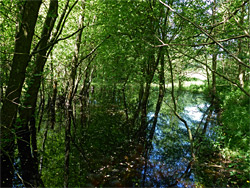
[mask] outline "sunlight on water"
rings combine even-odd
[[[205,108],[205,104],[201,104],[197,106],[191,106],[185,107],[185,111],[187,116],[189,116],[192,120],[196,121],[200,121],[202,118],[203,114],[200,110],[200,109],[204,109]]]
[[[155,131],[154,139],[152,143],[153,148],[149,158],[146,180],[146,184],[154,187],[163,186],[168,186],[172,184],[179,178],[178,183],[174,185],[177,187],[191,187],[195,185],[195,175],[191,169],[185,178],[180,178],[182,174],[185,173],[188,163],[190,159],[189,146],[190,144],[187,137],[186,132],[186,128],[183,122],[179,121],[176,126],[172,124],[172,121],[176,121],[168,114],[161,114],[158,119],[157,125]],[[184,107],[184,110],[180,114],[182,118],[186,120],[189,127],[196,129],[199,123],[204,120],[204,113],[208,107],[208,102],[207,104],[204,100],[203,103],[199,104],[192,103]],[[154,117],[154,112],[150,112],[147,116],[150,124],[151,124]],[[172,143],[177,139],[179,140],[177,145]],[[175,151],[177,147],[182,150],[177,153]],[[192,101],[191,97],[187,99]],[[144,169],[141,173],[144,174]]]

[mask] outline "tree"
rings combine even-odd
[[[246,146],[249,138],[248,130],[249,98],[249,15],[249,0],[231,1],[209,1],[199,0],[171,1],[143,0],[139,1],[67,0],[46,0],[42,1],[2,1],[0,11],[5,19],[0,19],[1,30],[4,34],[1,47],[1,91],[6,96],[0,101],[3,105],[1,113],[1,154],[2,186],[48,187],[93,186],[175,186],[185,180],[192,173],[193,165],[200,170],[205,163],[210,165],[217,160],[226,167],[220,171],[224,179],[237,182],[239,186],[246,186],[249,150]],[[229,186],[237,184],[225,184],[225,180],[209,183],[198,178],[206,186]],[[20,23],[15,42],[14,38],[15,16]],[[203,83],[197,78],[189,75],[193,73],[207,76]],[[231,168],[225,161],[233,161]],[[235,172],[233,177],[226,169]],[[189,114],[198,113],[196,118]],[[193,104],[199,112],[193,111]],[[242,180],[235,180],[236,176]]]
[[[38,171],[37,141],[36,136],[36,126],[35,115],[37,99],[38,93],[40,86],[43,73],[43,68],[48,57],[46,54],[47,50],[46,49],[49,44],[49,40],[52,32],[57,15],[58,5],[58,1],[52,0],[50,2],[49,8],[43,27],[41,35],[41,39],[38,44],[39,44],[37,50],[39,51],[34,63],[35,63],[34,71],[31,78],[27,89],[27,93],[24,94],[23,107],[20,107],[20,114],[19,118],[17,135],[18,137],[17,141],[21,164],[22,173],[22,177],[24,181],[24,185],[27,187],[31,186],[38,186],[42,184]]]
[[[30,59],[30,49],[36,23],[41,2],[40,0],[34,2],[28,1],[24,1],[23,4],[22,18],[20,21],[20,25],[18,29],[17,34],[15,38],[15,46],[14,55],[8,82],[4,100],[3,101],[3,105],[1,111],[1,140],[2,138],[1,151],[2,156],[1,159],[1,187],[12,187],[13,173],[14,175],[13,162],[14,143],[15,133],[15,123],[18,106],[20,105],[20,98],[23,85],[25,77],[26,68]]]

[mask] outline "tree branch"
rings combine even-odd
[[[240,7],[238,7],[233,13],[232,12],[230,16],[225,19],[223,19],[225,20],[218,23],[214,23],[216,24],[212,25],[212,28],[216,27],[227,22],[229,20],[235,15],[236,15],[239,10],[244,6],[245,6],[246,3],[250,1],[248,0],[247,0],[243,2]]]
[[[83,27],[79,29],[73,33],[68,36],[67,36],[63,38],[61,38],[51,43],[47,46],[43,48],[32,52],[31,55],[31,56],[35,55],[35,54],[47,49],[60,41],[65,40],[73,36],[79,32],[79,31],[83,30],[86,26],[83,26]],[[37,49],[36,47],[35,49]]]
[[[250,93],[249,93],[242,87],[236,82],[231,80],[225,76],[219,73],[211,68],[205,63],[204,63],[201,61],[197,59],[196,58],[189,55],[177,49],[172,47],[174,49],[185,56],[190,58],[191,59],[192,59],[201,64],[205,66],[212,72],[213,72],[219,76],[226,80],[232,84],[236,86],[248,96],[250,97]]]
[[[77,67],[81,64],[83,60],[84,60],[93,54],[106,40],[112,36],[110,35],[108,35],[104,40],[93,49],[92,50],[91,52],[82,58],[81,58],[79,62],[76,66]]]
[[[157,39],[163,44],[155,46],[154,47],[172,46],[186,46],[195,47],[208,45],[215,44],[214,40],[213,42],[206,43],[194,44],[184,44],[172,43],[166,44],[161,40],[157,37]],[[218,40],[216,41],[220,42],[224,42],[229,41],[235,39],[246,38],[244,37],[250,38],[250,35],[238,35],[240,36],[235,36],[230,38]]]
[[[195,160],[195,156],[194,152],[193,148],[194,150],[193,139],[192,132],[185,119],[184,119],[178,114],[177,110],[177,106],[175,97],[174,92],[175,92],[174,89],[174,82],[173,71],[172,62],[169,55],[168,48],[167,51],[167,55],[169,63],[170,70],[171,76],[171,86],[172,84],[171,91],[171,95],[174,106],[174,109],[173,109],[165,102],[170,108],[174,113],[177,118],[182,122],[183,122],[187,130],[189,137],[190,145],[191,155],[193,159],[194,160]]]
[[[200,30],[209,38],[213,41],[227,53],[240,64],[250,69],[250,66],[246,64],[240,59],[234,55],[215,39],[203,29],[203,28],[192,21],[190,19],[183,16],[173,9],[168,5],[165,3],[164,3],[160,0],[158,1],[161,3],[184,20],[190,23],[194,26]]]

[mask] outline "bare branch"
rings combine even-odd
[[[172,43],[166,44],[161,40],[157,37],[157,39],[163,44],[155,46],[154,47],[172,46],[185,46],[196,47],[208,45],[215,44],[215,41],[207,43],[193,44],[186,44]],[[230,38],[218,40],[216,41],[220,42],[224,42],[236,39],[245,38],[250,38],[250,35],[238,35],[240,36],[235,36]],[[152,44],[151,46],[153,46]]]
[[[108,35],[104,40],[93,49],[92,50],[91,52],[82,58],[80,60],[76,67],[78,67],[82,62],[82,61],[86,59],[94,53],[107,39],[111,37],[111,35]]]
[[[173,109],[168,105],[172,110],[177,118],[182,122],[183,122],[187,130],[189,137],[191,153],[191,155],[193,158],[193,160],[195,160],[195,156],[194,152],[193,148],[194,150],[193,139],[192,132],[185,119],[184,119],[178,114],[177,109],[177,105],[174,93],[175,93],[174,88],[174,82],[173,71],[172,62],[169,55],[168,48],[167,51],[167,55],[169,63],[170,70],[171,76],[171,86],[172,84],[171,91],[171,95],[174,106],[174,109]]]
[[[225,20],[218,23],[214,23],[216,24],[212,25],[212,28],[216,27],[227,22],[229,20],[235,15],[236,15],[239,10],[244,6],[245,6],[246,3],[250,1],[248,0],[247,0],[243,2],[240,7],[238,7],[233,13],[232,12],[230,16],[225,19],[223,19]]]
[[[67,18],[74,7],[77,4],[78,0],[75,1],[73,5],[72,5],[67,13],[67,15],[66,12],[67,7],[68,9],[69,0],[68,0],[65,5],[64,9],[57,26],[56,29],[56,33],[55,31],[54,35],[50,41],[51,41],[49,45],[39,50],[37,50],[37,48],[39,45],[40,40],[31,54],[30,57],[39,52],[47,49],[50,48],[49,53],[48,51],[47,56],[49,55],[52,50],[53,46],[57,43],[62,40],[65,40],[71,37],[86,27],[84,26],[75,32],[68,36],[60,39],[58,39],[61,34],[63,30],[63,28],[66,22]],[[63,17],[65,16],[65,18]]]
[[[196,58],[189,55],[173,47],[172,48],[174,49],[185,56],[190,58],[191,59],[192,59],[201,64],[207,67],[210,71],[215,73],[216,74],[229,82],[240,89],[242,91],[248,96],[250,97],[250,93],[249,93],[242,87],[241,86],[241,85],[236,82],[231,80],[222,74],[219,73],[211,68],[205,63],[197,59]]]
[[[43,48],[36,51],[33,51],[31,54],[32,57],[33,55],[47,49],[60,41],[65,40],[73,36],[79,32],[79,31],[83,30],[86,26],[83,26],[83,27],[74,32],[68,36],[61,38],[51,43],[47,46]]]
[[[209,38],[213,41],[227,53],[240,64],[250,69],[250,66],[246,64],[240,59],[233,54],[228,50],[208,33],[203,28],[192,21],[190,19],[183,16],[173,9],[168,5],[165,3],[164,3],[160,0],[158,1],[161,3],[184,20],[190,23],[194,26],[200,30]]]

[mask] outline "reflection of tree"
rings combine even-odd
[[[189,142],[185,128],[180,127],[179,120],[174,114],[172,117],[162,112],[158,119],[158,123],[153,142],[153,148],[150,154],[148,161],[148,165],[147,176],[145,186],[155,186],[159,187],[166,186],[175,186],[184,178],[190,176],[191,169],[192,163],[190,159],[189,151],[190,146]]]
[[[169,63],[171,79],[171,83],[172,87],[170,88],[172,88],[171,93],[173,105],[173,109],[172,109],[174,113],[178,118],[181,122],[183,122],[187,130],[189,138],[190,144],[191,156],[192,156],[194,160],[195,158],[195,156],[193,148],[194,148],[193,143],[193,139],[192,132],[190,128],[185,119],[182,118],[177,111],[177,102],[175,98],[174,80],[173,70],[171,58],[170,57],[168,52],[167,50],[167,54]],[[171,108],[170,105],[169,107]]]

